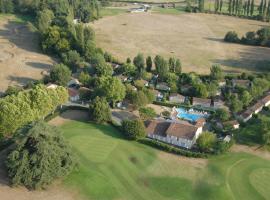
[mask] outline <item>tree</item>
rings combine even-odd
[[[44,122],[40,121],[31,124],[18,131],[18,135],[16,138],[16,144],[7,157],[6,164],[8,170],[8,174],[11,179],[12,184],[16,186],[21,185],[31,189],[37,189],[44,188],[48,185],[51,184],[54,179],[66,176],[71,172],[75,164],[73,153],[57,128],[49,125]]]
[[[242,110],[243,109],[243,105],[241,101],[239,101],[239,99],[235,96],[233,95],[231,98],[230,103],[230,107],[231,111],[236,113]]]
[[[261,132],[260,130],[261,134],[261,139],[264,145],[270,145],[270,123],[269,119],[263,119],[265,118],[261,119]]]
[[[130,76],[134,76],[136,73],[136,67],[132,64],[130,63],[126,63],[122,65],[121,68],[121,72],[126,75]]]
[[[129,139],[134,140],[145,137],[146,133],[144,125],[142,121],[138,119],[134,120],[124,120],[122,123],[122,131],[125,136]]]
[[[204,132],[198,137],[197,142],[197,144],[200,150],[204,152],[210,152],[214,147],[216,143],[217,139],[215,134],[211,132]]]
[[[204,0],[199,0],[199,10],[200,12],[204,12]]]
[[[228,111],[224,109],[220,108],[219,110],[218,108],[213,116],[215,118],[219,120],[225,122],[223,121],[227,121],[230,117],[230,115]]]
[[[240,40],[237,33],[234,31],[229,31],[225,36],[224,41],[229,42],[236,43],[240,42]]]
[[[100,76],[111,76],[113,72],[112,66],[109,64],[107,64],[103,55],[98,53],[99,54],[96,54],[93,58],[92,56],[91,64],[95,67],[97,75]]]
[[[178,90],[177,84],[179,80],[179,78],[176,74],[172,73],[168,73],[166,77],[166,81],[171,90],[169,91],[173,92],[177,92]]]
[[[89,85],[91,78],[89,74],[90,73],[85,72],[81,72],[79,76],[79,80],[80,82],[81,83],[85,86]]]
[[[138,77],[141,77],[144,71],[145,65],[144,61],[144,57],[143,54],[140,53],[134,58],[133,63],[137,68],[138,73]]]
[[[239,96],[241,103],[242,101],[243,106],[247,106],[251,103],[252,99],[252,97],[249,92],[245,90],[246,91],[242,91],[244,92],[240,95],[240,98]]]
[[[178,59],[176,59],[175,67],[175,71],[173,71],[177,74],[181,74],[182,70],[182,65],[180,60]]]
[[[50,73],[50,77],[51,81],[57,84],[62,86],[66,86],[67,82],[69,81],[71,76],[71,72],[67,66],[63,64],[58,64],[54,66]]]
[[[212,82],[206,85],[208,92],[208,97],[215,97],[217,94],[218,89],[218,85],[216,83]]]
[[[40,32],[41,34],[42,32],[42,34],[46,32],[50,26],[54,17],[54,13],[50,10],[49,9],[45,9],[43,10],[38,12],[37,17],[37,27]]]
[[[139,108],[146,105],[149,102],[147,97],[143,91],[139,91],[137,92],[133,92],[131,95],[131,99],[130,99],[132,104],[136,107],[134,108]]]
[[[157,55],[154,60],[155,65],[157,73],[158,73],[159,77],[163,80],[166,76],[169,71],[169,69],[167,61],[162,57],[158,55]]]
[[[21,90],[22,92],[23,88],[19,86],[8,86],[7,90],[5,92],[5,96],[12,95],[17,95]]]
[[[151,56],[148,56],[146,60],[146,70],[147,72],[151,72],[152,70],[152,60]]]
[[[111,111],[108,103],[105,98],[100,98],[98,95],[89,106],[89,111],[91,120],[92,120],[99,124],[111,121]]]
[[[73,72],[76,72],[78,68],[80,68],[82,65],[82,58],[81,58],[79,53],[78,52],[74,50],[71,50],[66,53],[62,54],[62,59],[64,64],[68,66]]]
[[[198,83],[194,85],[193,84],[194,90],[194,95],[198,97],[205,98],[209,97],[208,96],[208,91],[206,85],[202,83]]]
[[[223,77],[224,76],[220,66],[218,65],[213,65],[210,70],[210,76],[212,80],[221,80]]]
[[[121,80],[115,77],[105,77],[103,76],[98,79],[96,87],[96,91],[97,95],[102,96],[106,98],[108,102],[111,102],[114,108],[115,103],[124,99],[126,93],[125,88],[126,87],[122,84]]]
[[[250,15],[253,16],[254,12],[255,3],[254,0],[251,1]]]
[[[144,107],[139,109],[140,118],[145,121],[145,120],[149,120],[152,119],[157,116],[157,115],[154,109],[150,107]]]

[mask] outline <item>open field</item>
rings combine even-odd
[[[43,55],[39,49],[38,39],[36,34],[29,31],[25,23],[25,19],[21,19],[12,15],[0,15],[0,72],[0,93],[4,91],[10,85],[23,85],[30,81],[37,80],[42,77],[42,71],[48,71],[51,67],[54,62],[49,56]]]
[[[179,14],[181,15],[160,14],[154,13],[145,13],[123,14],[115,16],[106,17],[92,24],[96,32],[97,44],[101,47],[108,51],[121,60],[125,61],[127,57],[134,57],[139,51],[147,55],[154,55],[159,54],[168,57],[172,56],[180,58],[183,64],[183,70],[187,72],[194,71],[201,73],[208,73],[210,66],[214,63],[218,63],[224,66],[224,70],[229,72],[250,71],[262,71],[270,68],[265,63],[270,62],[270,48],[255,47],[228,43],[223,42],[224,35],[230,30],[234,30],[242,35],[248,31],[253,31],[270,24],[252,20],[249,20],[226,16],[209,14]]]
[[[71,144],[78,157],[79,167],[64,182],[67,188],[79,191],[82,196],[87,199],[125,199],[132,200],[143,199],[147,200],[152,199],[166,199],[170,200],[177,199],[225,199],[248,199],[252,200],[259,199],[269,199],[270,191],[268,191],[270,179],[270,160],[266,160],[250,154],[236,152],[208,159],[194,159],[177,156],[165,153],[135,142],[123,140],[117,130],[110,126],[106,125],[95,125],[90,123],[75,121],[69,121],[61,126],[65,136]]]

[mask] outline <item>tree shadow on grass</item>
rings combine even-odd
[[[26,62],[25,64],[31,67],[38,69],[46,70],[50,70],[52,67],[52,65],[50,64],[39,62]]]
[[[8,78],[8,80],[9,80],[16,83],[16,84],[24,86],[31,82],[34,82],[38,80],[31,78],[27,77],[23,77],[15,76],[10,75]]]

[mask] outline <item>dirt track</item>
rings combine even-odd
[[[6,17],[1,17],[0,24],[0,81],[0,93],[6,90],[9,85],[23,85],[30,81],[37,80],[42,78],[42,72],[48,71],[51,67],[54,62],[51,58],[41,53],[38,42],[37,34],[29,31],[26,25],[19,23],[15,22],[13,16],[8,16]]]

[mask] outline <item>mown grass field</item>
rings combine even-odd
[[[177,8],[168,9],[154,8],[150,13],[126,13],[119,15],[105,17],[93,23],[92,25],[96,33],[96,41],[98,46],[111,53],[121,61],[125,61],[128,57],[133,58],[140,52],[146,56],[150,55],[153,57],[159,54],[167,58],[172,57],[178,58],[182,61],[183,71],[188,72],[194,71],[198,73],[208,73],[211,66],[216,63],[222,65],[225,72],[238,72],[247,71],[252,72],[267,71],[270,67],[270,48],[265,48],[238,44],[226,43],[222,40],[228,31],[236,31],[240,38],[248,31],[255,31],[270,24],[258,21],[250,20],[227,16],[210,14],[199,14],[183,13],[183,9]]]
[[[65,180],[65,184],[68,188],[79,191],[83,198],[90,199],[107,200],[112,199],[139,200],[149,200],[153,199],[157,200],[202,199],[225,200],[229,199],[242,200],[270,199],[270,161],[251,155],[243,153],[230,153],[221,156],[210,158],[209,160],[185,158],[165,153],[135,142],[123,140],[117,130],[110,126],[104,125],[94,125],[90,123],[78,122],[73,121],[64,124],[61,128],[78,156],[79,167]]]

